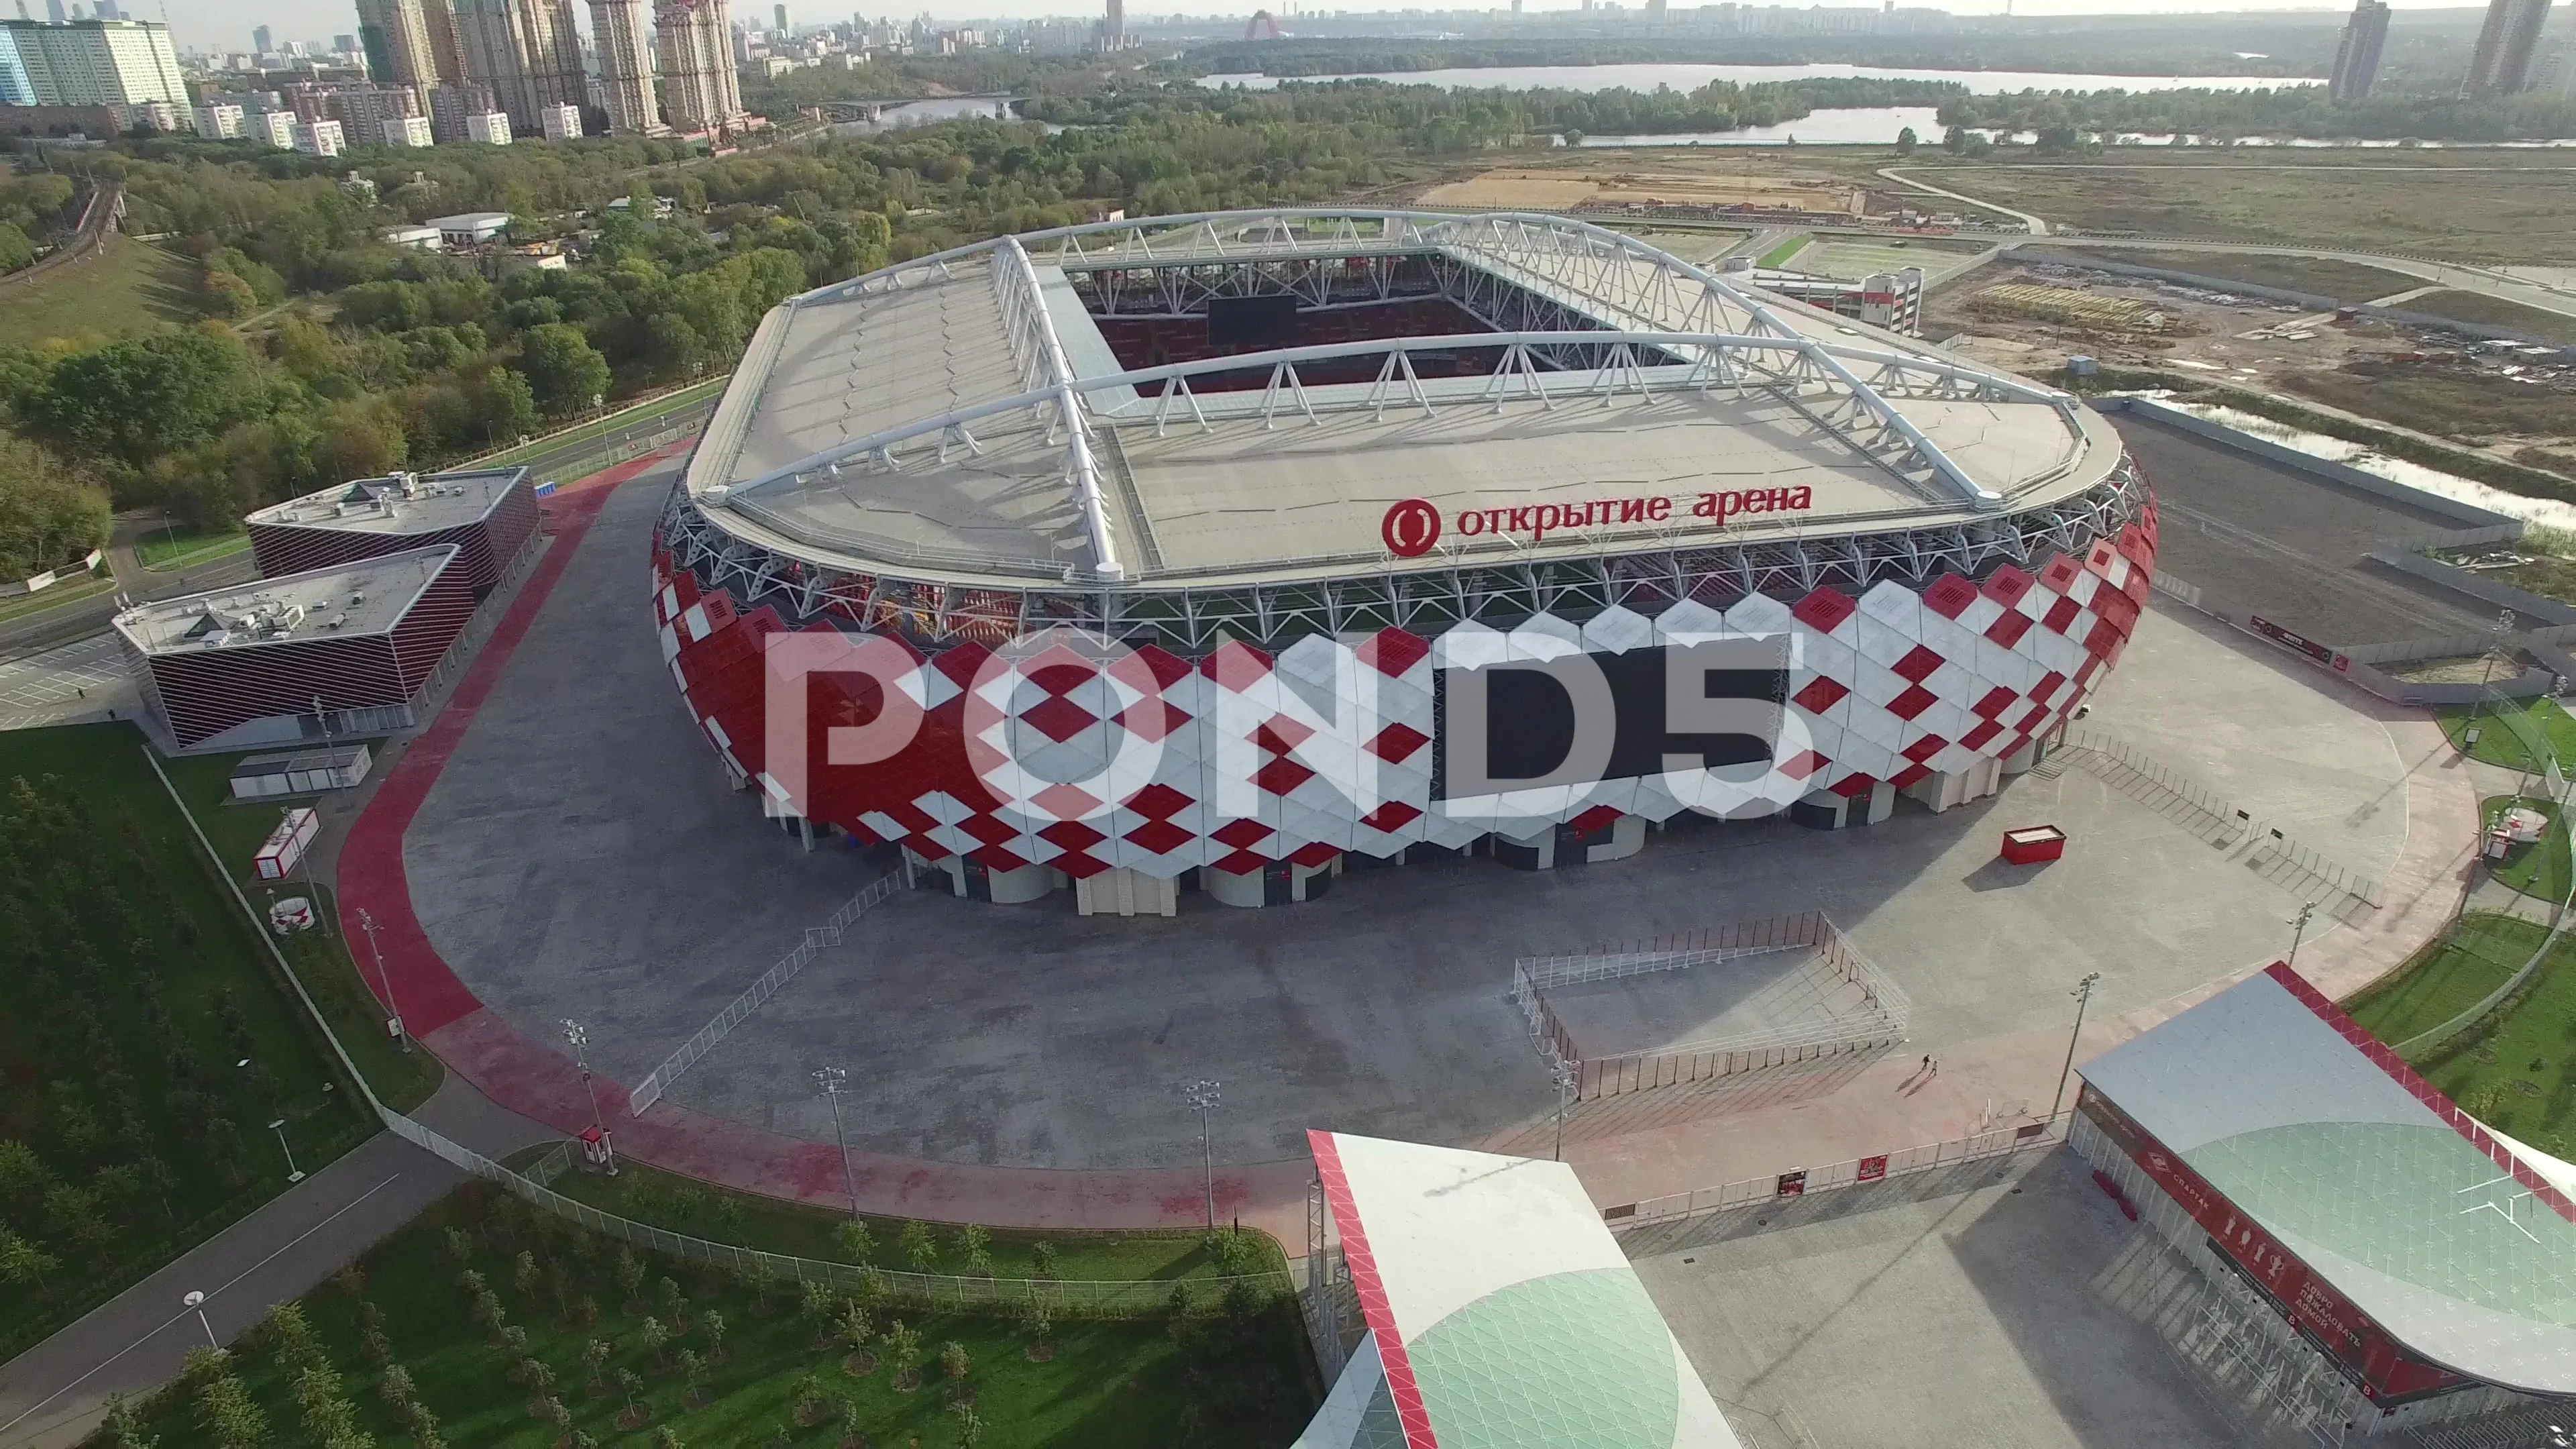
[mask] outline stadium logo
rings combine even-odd
[[[1388,509],[1382,521],[1382,539],[1389,552],[1400,558],[1418,557],[1430,552],[1442,534],[1442,518],[1437,508],[1423,499],[1406,499],[1396,503]]]

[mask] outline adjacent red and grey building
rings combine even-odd
[[[541,513],[525,468],[511,467],[428,474],[403,473],[353,481],[253,512],[244,519],[257,565],[264,576],[276,577],[428,546],[455,545],[464,576],[478,599],[490,593],[537,544]]]
[[[713,751],[770,809],[901,848],[966,896],[1026,901],[1070,885],[1084,911],[1170,911],[1184,888],[1239,906],[1307,900],[1345,868],[1469,852],[1528,869],[1618,860],[1682,816],[1777,814],[1829,829],[1980,798],[2029,765],[2116,663],[2147,600],[2158,526],[2147,482],[2110,427],[2076,399],[1565,217],[1332,210],[1227,213],[1104,223],[982,242],[793,298],[765,317],[657,527],[651,565],[665,656]],[[813,670],[782,734],[773,678],[793,637]],[[829,759],[828,737],[866,731],[865,763]]]
[[[386,734],[418,724],[423,697],[440,676],[475,608],[475,584],[460,545],[442,542],[131,608],[113,621],[154,721],[180,750],[225,750]]]

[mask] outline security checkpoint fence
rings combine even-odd
[[[2066,1140],[2065,1133],[2072,1111],[2025,1123],[1999,1126],[1969,1136],[1753,1178],[1602,1209],[1603,1220],[1618,1231],[1884,1181],[1961,1164],[2054,1147]]]
[[[2258,865],[2281,863],[2305,877],[2317,888],[2348,896],[2359,905],[2375,909],[2385,903],[2385,885],[2380,879],[2343,865],[2152,758],[2126,742],[2105,733],[2068,726],[2059,747],[2093,773],[2159,810],[2174,806],[2202,818],[2195,824],[2225,843],[2249,847],[2249,860]]]
[[[1849,944],[1824,913],[1813,911],[1590,951],[1516,960],[1511,993],[1548,1064],[1572,1070],[1568,1090],[1573,1100],[1590,1100],[1725,1078],[1775,1067],[1820,1061],[1880,1049],[1905,1039],[1911,1001],[1894,982]],[[1822,1020],[1782,1025],[1650,1051],[1587,1058],[1548,1002],[1547,993],[1573,986],[1688,969],[1796,949],[1816,953],[1795,987],[1819,1003],[1838,989],[1857,988],[1863,1006],[1857,1011],[1831,1009]]]
[[[548,1212],[655,1253],[744,1275],[773,1274],[781,1284],[817,1282],[876,1301],[922,1309],[993,1313],[1018,1310],[1036,1300],[1058,1316],[1141,1317],[1166,1310],[1176,1285],[1186,1280],[1193,1296],[1221,1294],[1240,1282],[1268,1295],[1293,1290],[1296,1279],[1280,1272],[1183,1280],[1029,1280],[933,1274],[776,1254],[682,1234],[609,1213],[556,1192],[547,1185],[571,1167],[571,1144],[559,1143],[523,1173],[476,1152],[385,1104],[374,1092],[229,871],[153,753],[147,747],[145,756],[188,825],[205,861],[242,911],[252,933],[265,944],[269,961],[331,1051],[343,1078],[388,1131],[459,1169]],[[1192,1236],[1188,1230],[1134,1230],[1133,1236]]]
[[[807,928],[801,941],[629,1092],[628,1113],[637,1117],[659,1100],[677,1079],[798,974],[820,950],[839,945],[844,931],[859,917],[894,893],[903,880],[901,871],[878,877],[838,908],[822,926]]]

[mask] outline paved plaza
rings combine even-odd
[[[1943,1053],[2062,1022],[2068,984],[2098,970],[2105,1013],[2141,1010],[2280,953],[2298,898],[2086,770],[2021,777],[1998,798],[1936,816],[1906,802],[1886,825],[1834,834],[1768,822],[1679,825],[1630,862],[1531,876],[1484,861],[1349,872],[1321,902],[1237,912],[1190,892],[1177,919],[1077,918],[1068,894],[1013,908],[903,892],[878,908],[678,1083],[671,1100],[738,1121],[823,1140],[832,1129],[807,1073],[837,1063],[862,1083],[853,1146],[945,1161],[1057,1167],[1146,1167],[1193,1160],[1199,1132],[1175,1085],[1202,1076],[1224,1083],[1212,1132],[1220,1162],[1295,1158],[1310,1126],[1450,1143],[1503,1143],[1551,1116],[1555,1098],[1506,992],[1513,957],[1820,908],[1914,998],[1913,1050]],[[645,597],[647,540],[670,473],[656,469],[612,498],[418,815],[404,845],[411,890],[430,940],[481,1000],[540,1040],[566,1015],[588,1022],[595,1066],[635,1082],[885,865],[880,855],[829,842],[808,854],[726,783],[661,664]],[[2350,867],[2383,870],[2404,837],[2403,769],[2386,728],[2300,662],[2202,620],[2151,615],[2089,720],[2223,792],[2244,794]],[[1993,858],[2000,829],[2046,820],[2071,832],[2068,858],[2043,870],[2004,867]]]
[[[2155,1325],[2188,1313],[2188,1287],[2162,1274],[2164,1250],[2094,1187],[2080,1158],[2063,1149],[1928,1173],[1624,1234],[1623,1247],[1700,1375],[1750,1449],[1788,1449],[1802,1445],[2007,1445],[2022,1449],[2288,1449],[2227,1401],[2213,1382],[2181,1359]]]

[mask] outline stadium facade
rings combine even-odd
[[[766,316],[657,527],[652,567],[665,656],[711,746],[771,810],[903,847],[965,896],[1022,901],[1072,883],[1084,910],[1169,911],[1184,884],[1242,906],[1308,899],[1345,865],[1474,850],[1530,869],[1622,857],[1683,812],[1837,826],[1883,820],[1902,794],[1937,810],[1994,792],[2101,682],[2146,604],[2157,530],[2150,491],[2108,424],[2064,392],[1961,362],[1915,340],[1718,277],[1629,237],[1556,216],[1281,210],[1125,221],[991,240],[795,297]]]

